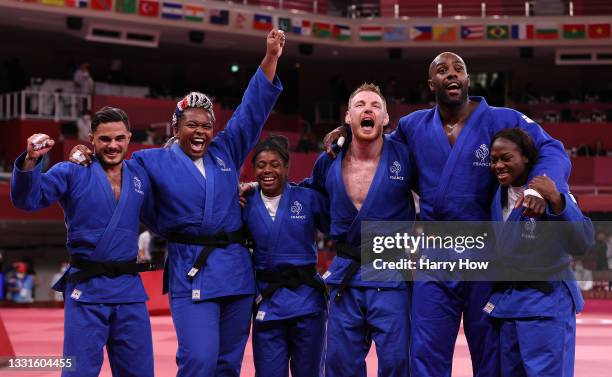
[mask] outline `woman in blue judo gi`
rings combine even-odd
[[[151,181],[155,203],[147,208],[157,219],[154,231],[168,240],[168,257],[166,263],[164,287],[168,292],[172,316],[178,339],[177,360],[179,377],[239,376],[245,346],[248,339],[255,283],[250,253],[243,245],[242,222],[237,190],[240,167],[259,138],[260,132],[282,89],[279,79],[274,74],[285,43],[285,36],[282,31],[272,30],[267,36],[266,54],[244,93],[242,101],[221,133],[214,135],[215,117],[211,100],[202,93],[192,92],[179,101],[172,118],[175,140],[168,148],[157,148],[139,151],[133,154],[132,161],[143,167]]]
[[[317,257],[315,244],[317,229],[328,233],[328,201],[324,195],[314,190],[288,184],[289,146],[287,138],[280,136],[271,136],[257,144],[252,161],[259,188],[247,195],[247,204],[243,211],[243,220],[254,242],[253,255],[258,293],[255,304],[253,331],[253,348],[256,376],[263,377],[288,377],[290,368],[292,377],[319,377],[321,372],[326,319],[326,286],[316,270]]]
[[[534,177],[527,185],[529,173],[537,160],[537,150],[529,135],[519,128],[503,129],[494,136],[490,149],[491,168],[500,185],[492,206],[493,220],[501,222],[496,227],[498,258],[511,281],[500,281],[495,284],[494,292],[483,310],[492,317],[498,318],[500,326],[500,363],[501,375],[511,377],[530,376],[573,376],[573,370],[575,345],[576,314],[582,310],[584,302],[577,284],[569,267],[571,254],[583,254],[593,241],[593,227],[591,221],[582,214],[572,195],[567,191],[559,191],[555,183],[545,175]],[[547,201],[544,214],[536,218],[524,216],[525,208],[520,203],[529,190],[536,190]]]

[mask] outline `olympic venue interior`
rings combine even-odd
[[[133,135],[130,151],[159,146],[171,133],[169,124],[177,99],[192,90],[203,91],[215,99],[216,132],[220,132],[240,101],[242,91],[264,55],[266,31],[253,26],[235,27],[234,13],[271,15],[275,26],[279,17],[295,17],[350,26],[351,36],[345,40],[287,32],[287,41],[277,72],[285,88],[261,135],[281,134],[289,137],[291,148],[290,178],[295,182],[309,176],[324,134],[342,123],[349,92],[365,81],[380,85],[387,98],[391,132],[401,116],[433,105],[433,98],[426,88],[429,63],[440,52],[451,51],[463,56],[471,77],[470,95],[483,95],[491,105],[513,107],[538,122],[550,135],[562,141],[573,164],[569,184],[582,209],[599,225],[597,231],[612,241],[612,131],[612,38],[609,34],[612,6],[605,1],[463,1],[461,6],[452,1],[371,0],[352,2],[299,0],[286,2],[248,0],[237,4],[220,1],[200,1],[207,11],[218,7],[229,11],[228,25],[176,22],[159,16],[154,18],[116,12],[116,1],[108,11],[28,2],[0,0],[0,195],[0,249],[4,271],[17,261],[26,260],[35,266],[37,285],[33,303],[19,304],[5,300],[0,303],[0,316],[6,329],[0,352],[37,353],[29,338],[39,312],[61,328],[61,316],[51,298],[49,280],[67,258],[63,213],[58,205],[31,214],[16,209],[10,204],[9,185],[13,161],[25,149],[25,140],[33,133],[44,132],[57,141],[49,156],[49,165],[65,160],[72,147],[80,143],[77,123],[81,115],[81,104],[94,111],[105,105],[120,107],[129,113]],[[612,352],[612,294],[607,281],[612,281],[612,265],[608,268],[593,268],[593,283],[584,293],[588,304],[578,328],[577,375],[604,376],[612,364],[605,356],[592,360],[587,356]],[[379,25],[484,25],[481,39],[416,42],[409,36],[403,41],[367,41],[359,35],[363,26]],[[487,24],[558,24],[558,38],[489,40]],[[154,327],[171,338],[171,323],[157,274],[145,272]],[[564,38],[563,24],[583,25],[608,23],[608,36],[603,38]],[[76,94],[72,74],[85,62],[95,83],[94,93]],[[456,375],[470,375],[466,344],[458,341]],[[241,170],[241,180],[250,181],[254,179],[249,157]],[[61,330],[42,352],[61,350]],[[325,270],[334,254],[328,250],[320,252],[320,270]],[[131,31],[142,36],[137,42],[124,37]],[[253,374],[251,363],[242,370],[245,376]],[[163,359],[159,365],[172,369]],[[171,341],[163,347],[175,347]]]

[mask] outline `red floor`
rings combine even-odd
[[[63,311],[59,309],[1,309],[0,314],[17,355],[26,356],[49,355],[62,355]],[[576,364],[575,377],[609,377],[612,369],[612,313],[597,313],[583,314],[578,317],[577,336]],[[175,375],[176,371],[174,356],[177,344],[172,322],[169,316],[151,317],[154,343],[156,376],[170,377]],[[471,370],[468,349],[462,333],[457,342],[453,368],[453,377],[471,377]],[[249,341],[244,359],[241,376],[250,377],[254,376],[251,345]],[[39,377],[58,376],[59,372],[18,372],[19,377]],[[376,376],[376,355],[372,351],[368,357],[368,376]],[[110,377],[111,373],[106,362],[100,375],[104,377]],[[17,376],[13,373],[0,371],[0,376]]]

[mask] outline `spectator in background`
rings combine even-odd
[[[574,262],[574,275],[579,286],[582,291],[590,291],[593,287],[593,276],[590,270],[584,268],[582,261],[578,260]]]
[[[14,264],[14,272],[8,279],[8,285],[7,289],[11,294],[12,301],[16,303],[29,303],[33,302],[33,295],[32,291],[34,286],[34,279],[32,274],[28,274],[28,268],[27,263],[21,261]]]
[[[312,135],[306,132],[304,132],[300,137],[295,150],[297,152],[301,152],[305,153],[318,151],[317,150],[317,145],[313,140]]]
[[[594,153],[595,156],[607,156],[607,151],[601,139],[599,139],[596,141],[596,145]]]
[[[75,93],[87,96],[93,95],[94,89],[94,82],[90,74],[90,64],[85,62],[76,70],[73,76],[73,81],[75,88]],[[88,110],[87,105],[87,101],[88,100],[84,99],[78,103],[80,104],[78,111],[82,113],[83,111]]]
[[[608,270],[607,246],[606,239],[606,234],[602,231],[598,231],[596,235],[595,242],[591,248],[586,255],[585,260],[585,268],[596,271]]]
[[[78,131],[78,136],[79,140],[89,142],[89,135],[91,132],[91,111],[86,109],[78,119],[76,123]]]

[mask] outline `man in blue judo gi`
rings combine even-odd
[[[594,230],[591,221],[583,215],[573,197],[568,191],[560,191],[548,176],[536,176],[527,185],[527,179],[532,167],[538,159],[538,154],[529,135],[520,129],[503,129],[495,135],[490,148],[491,169],[500,184],[492,205],[492,216],[496,223],[498,259],[503,264],[506,275],[495,284],[493,293],[483,310],[492,317],[498,319],[500,328],[500,368],[502,377],[527,377],[544,376],[573,377],[575,348],[576,314],[582,310],[584,302],[577,283],[570,268],[570,254],[584,254],[594,241]],[[537,190],[546,200],[546,211],[539,217],[525,216],[523,207],[514,207],[524,190]]]
[[[247,197],[248,203],[243,211],[244,222],[254,243],[253,256],[258,293],[255,303],[253,330],[253,352],[256,376],[263,377],[288,377],[290,368],[292,377],[318,377],[322,375],[322,361],[327,313],[326,286],[316,270],[317,255],[316,243],[317,229],[329,233],[329,205],[326,196],[316,190],[288,184],[289,156],[289,143],[286,137],[273,135],[260,142],[255,148],[253,159],[254,172],[260,187]]]
[[[353,135],[352,141],[347,148],[341,151],[338,159],[334,159],[323,153],[316,162],[312,176],[307,183],[326,191],[330,200],[331,229],[330,234],[337,242],[337,253],[328,272],[323,276],[331,289],[331,301],[328,320],[325,371],[327,377],[367,376],[365,358],[371,347],[372,339],[376,345],[378,360],[378,375],[388,377],[410,376],[410,287],[401,275],[395,271],[373,269],[373,264],[361,261],[361,245],[370,241],[361,239],[362,222],[367,221],[414,221],[415,209],[411,191],[413,180],[413,163],[402,144],[383,137],[383,128],[389,121],[385,100],[377,86],[366,83],[355,90],[349,98],[345,122],[350,125]]]
[[[131,134],[127,115],[120,109],[105,107],[96,113],[92,120],[90,136],[95,156],[93,164],[88,168],[65,162],[57,164],[44,174],[41,170],[41,159],[53,147],[54,141],[44,134],[33,134],[27,141],[27,151],[16,160],[11,181],[11,200],[16,207],[30,211],[45,208],[58,200],[64,211],[67,230],[67,248],[70,255],[70,267],[61,279],[54,285],[54,289],[65,294],[64,345],[64,357],[74,357],[74,371],[63,371],[62,376],[97,376],[103,363],[103,348],[106,346],[113,376],[153,377],[153,359],[150,323],[145,303],[147,297],[138,272],[155,268],[148,264],[136,264],[139,218],[145,202],[151,199],[151,188],[146,172],[136,164],[129,165],[124,160]]]
[[[533,176],[546,173],[561,189],[566,188],[571,166],[562,144],[551,137],[531,119],[512,109],[489,106],[483,97],[468,97],[469,78],[466,65],[461,56],[446,51],[435,58],[429,66],[429,89],[436,97],[436,106],[432,109],[416,111],[400,119],[399,125],[389,138],[409,146],[405,153],[413,156],[418,175],[418,191],[420,198],[420,219],[426,221],[487,221],[491,219],[490,205],[498,184],[489,172],[489,147],[492,137],[503,128],[520,127],[529,133],[538,149],[540,157],[532,172]],[[498,334],[491,320],[481,311],[491,293],[493,283],[460,281],[458,276],[446,280],[415,281],[413,296],[411,354],[413,375],[419,376],[450,377],[454,347],[462,318],[471,355],[474,376],[495,376],[499,375],[498,354]],[[538,194],[526,196],[519,202],[525,207],[527,216],[541,215],[544,201]],[[347,134],[347,129],[338,128],[326,137],[326,147],[331,151],[331,141]]]

